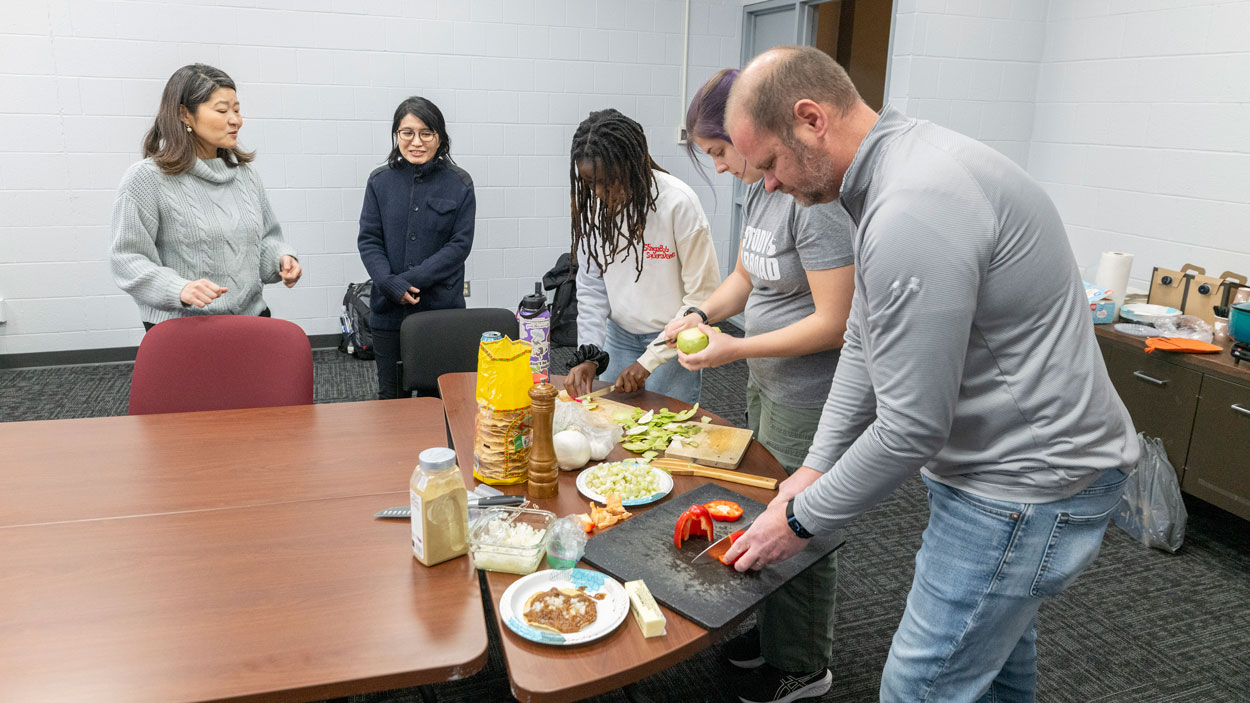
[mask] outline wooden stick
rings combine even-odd
[[[675,459],[660,458],[652,460],[651,464],[666,470],[675,475],[690,475],[709,478],[771,490],[775,490],[777,486],[776,479],[721,469],[707,467]]]

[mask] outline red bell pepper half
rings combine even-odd
[[[714,520],[731,522],[739,519],[743,514],[743,510],[741,506],[735,502],[727,500],[714,500],[704,505]]]
[[[674,539],[675,546],[680,549],[683,542],[687,540],[692,536],[702,536],[711,541],[714,534],[713,519],[707,509],[702,505],[691,505],[678,519],[675,526]]]
[[[740,530],[729,535],[729,546],[731,547],[745,532],[745,530]],[[727,548],[725,552],[718,556],[718,558],[723,564],[732,566],[737,559],[737,557],[731,560],[727,560],[726,557],[728,550]]]

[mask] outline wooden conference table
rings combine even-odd
[[[447,443],[442,407],[438,399],[421,399],[39,422],[0,423],[0,700],[45,701],[306,700],[469,677],[486,664],[487,634],[477,575],[466,558],[427,568],[412,559],[408,522],[374,520],[374,511],[408,502],[406,485],[420,449]]]
[[[514,634],[499,618],[498,602],[505,589],[520,577],[509,574],[485,572],[506,659],[513,695],[522,702],[552,703],[577,700],[615,689],[661,671],[709,646],[733,629],[734,622],[719,631],[709,631],[664,607],[668,635],[646,640],[631,618],[602,639],[576,647],[558,647],[530,642]],[[472,478],[475,401],[475,373],[457,373],[440,376],[439,386],[459,463],[469,485],[476,483]],[[552,511],[558,516],[587,512],[587,501],[578,492],[575,485],[577,472],[560,472],[559,495],[552,499],[533,499],[541,508]],[[758,441],[753,441],[738,470],[747,473],[783,479],[787,476],[777,461]],[[632,394],[612,393],[606,398],[648,409],[684,409],[690,406],[663,395],[643,391]],[[723,484],[748,497],[767,504],[777,493],[739,484]],[[673,495],[679,495],[710,480],[706,478],[674,476]],[[636,456],[617,446],[607,460],[617,460]],[[509,494],[525,494],[525,485],[498,487]],[[555,378],[556,388],[562,387],[562,378]],[[631,512],[640,512],[646,508],[631,508]],[[712,414],[713,421],[727,424]],[[700,411],[698,417],[711,414]]]

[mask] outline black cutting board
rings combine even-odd
[[[588,563],[621,581],[642,579],[658,602],[707,629],[718,629],[753,607],[820,558],[840,547],[844,540],[840,532],[813,538],[802,552],[783,562],[767,565],[757,572],[740,573],[716,560],[693,566],[690,560],[712,543],[702,538],[691,538],[678,550],[673,543],[674,526],[681,514],[693,504],[703,504],[717,499],[731,500],[742,506],[745,515],[735,522],[715,522],[716,538],[749,526],[752,521],[765,510],[765,505],[714,483],[706,483],[624,522],[589,540],[584,558]]]

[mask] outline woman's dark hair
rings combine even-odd
[[[730,90],[740,71],[738,69],[726,68],[716,73],[702,86],[688,107],[685,120],[686,139],[685,148],[688,156],[695,164],[704,180],[711,184],[702,161],[698,156],[698,148],[693,139],[717,139],[732,144],[732,140],[724,128],[725,109]]]
[[[392,168],[397,168],[407,163],[398,148],[397,133],[405,116],[411,115],[420,120],[430,129],[438,134],[439,146],[431,162],[442,160],[453,163],[450,153],[450,138],[447,133],[445,119],[440,109],[432,102],[424,97],[412,96],[401,102],[394,112],[391,131],[392,149],[387,158],[387,165]]]
[[[638,123],[613,108],[591,113],[578,127],[572,140],[570,164],[572,238],[573,257],[584,246],[589,258],[603,271],[621,255],[633,254],[638,281],[642,270],[644,229],[648,213],[654,210],[658,193],[654,171],[666,172],[650,156],[644,131]],[[605,203],[596,196],[596,184],[625,191],[623,202]],[[578,171],[579,164],[586,164],[592,169],[593,181],[582,180]],[[624,247],[618,241],[618,233],[625,233]]]
[[[197,160],[195,138],[181,118],[181,107],[194,116],[200,105],[208,101],[215,91],[222,88],[237,90],[234,82],[224,71],[204,64],[191,64],[180,68],[170,77],[163,91],[158,112],[153,125],[143,139],[143,156],[152,158],[165,174],[176,175],[190,170]],[[216,148],[217,156],[231,167],[252,161],[255,152],[245,152],[236,147],[230,149]]]

